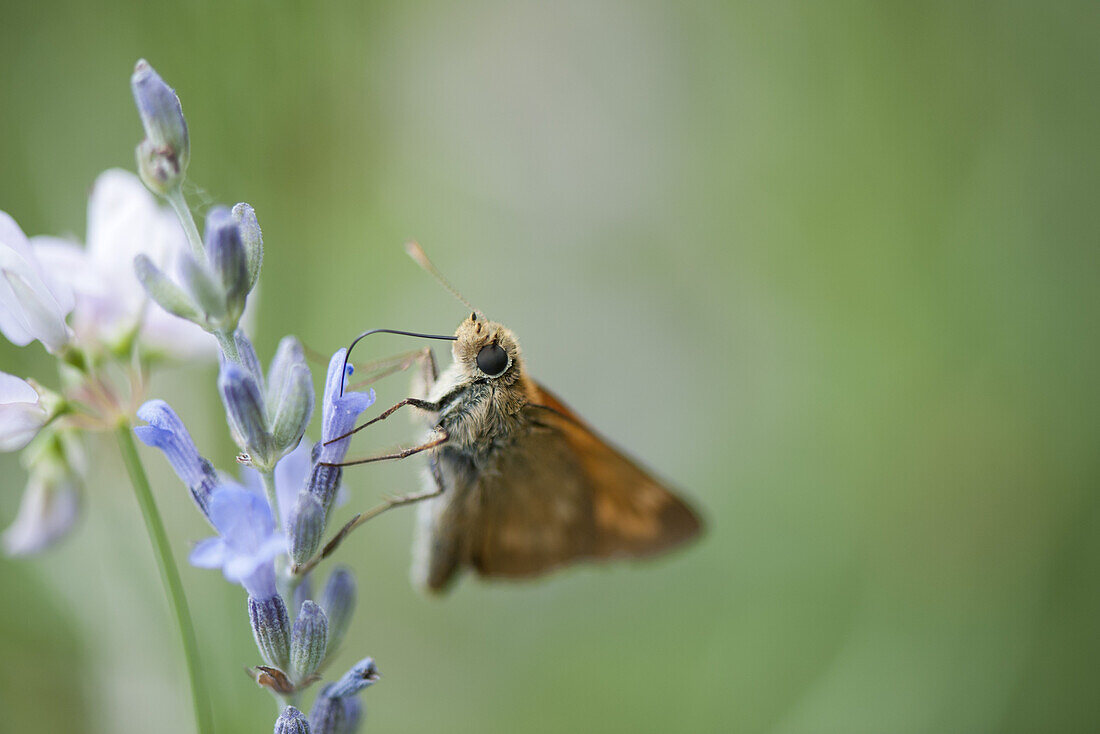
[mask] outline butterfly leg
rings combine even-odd
[[[320,462],[325,466],[344,467],[395,459],[403,459],[421,452],[432,449],[444,444],[449,440],[449,436],[440,429],[437,429],[435,437],[421,445],[408,448],[395,452],[367,458],[336,463]]]
[[[435,485],[432,489],[420,492],[385,498],[383,502],[367,511],[356,515],[335,534],[324,547],[320,554],[306,563],[294,568],[293,572],[298,575],[307,573],[322,560],[332,554],[347,535],[353,530],[373,518],[392,508],[412,504],[437,497],[445,491],[444,479],[437,460],[433,455],[429,460],[429,465]]]

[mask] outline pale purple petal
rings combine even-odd
[[[308,440],[304,438],[296,448],[279,461],[275,469],[275,483],[280,517],[287,518],[294,507],[299,493],[304,487],[309,475],[311,464],[311,454],[312,446]]]
[[[25,381],[15,376],[0,372],[0,451],[16,451],[26,446],[44,424],[47,417],[46,410],[40,405],[38,393]]]
[[[229,551],[223,540],[219,537],[211,537],[198,542],[191,551],[188,561],[191,565],[202,568],[221,568],[226,562]]]

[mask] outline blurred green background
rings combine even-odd
[[[451,331],[465,311],[404,257],[401,242],[415,236],[472,302],[519,333],[535,375],[703,508],[710,528],[701,544],[653,563],[575,569],[534,584],[487,585],[468,578],[444,601],[424,599],[406,583],[412,512],[393,512],[350,539],[341,556],[358,574],[362,601],[338,665],[372,653],[385,679],[365,694],[369,732],[1073,732],[1100,728],[1100,517],[1098,423],[1100,8],[1095,2],[918,4],[569,2],[377,3],[4,3],[0,15],[0,204],[30,233],[83,233],[87,190],[101,169],[132,166],[140,131],[127,83],[135,59],[145,56],[178,91],[191,126],[195,208],[244,200],[256,206],[267,243],[256,342],[265,360],[286,332],[327,353],[367,327]],[[141,521],[108,436],[92,446],[96,478],[78,531],[55,551],[31,560],[0,559],[0,731],[188,732],[191,712],[178,644]],[[240,591],[212,572],[183,567],[221,732],[269,731],[276,707],[241,671],[257,659]],[[161,371],[151,392],[177,404],[206,454],[230,467],[233,453],[208,365]],[[143,449],[179,560],[208,530],[160,456]],[[405,464],[349,471],[350,514],[383,494],[415,488],[419,469]],[[2,344],[0,367],[25,376],[53,370],[41,348]],[[1,456],[0,524],[13,518],[24,478],[14,456]],[[364,451],[417,435],[400,420],[359,444]],[[380,404],[406,397],[407,383],[398,377],[379,385]],[[383,336],[359,356],[379,356],[415,345]]]

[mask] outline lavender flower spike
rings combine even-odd
[[[287,549],[285,535],[276,531],[271,509],[263,497],[235,484],[225,483],[214,489],[209,506],[209,518],[220,535],[202,541],[195,546],[189,559],[193,566],[206,568],[221,568],[227,580],[243,585],[252,598],[267,599],[276,595],[274,563],[273,558]]]
[[[322,438],[315,465],[308,484],[308,490],[318,498],[326,512],[330,507],[340,480],[341,468],[327,465],[339,463],[345,458],[350,441],[350,436],[337,441],[333,440],[351,431],[361,413],[375,401],[373,389],[365,393],[350,391],[341,392],[344,382],[354,369],[349,364],[344,371],[346,349],[340,349],[330,359],[322,407]]]
[[[190,490],[193,498],[205,516],[213,523],[209,507],[213,490],[217,482],[217,475],[211,463],[200,455],[183,422],[170,406],[164,400],[150,400],[140,407],[136,416],[150,425],[134,427],[134,432],[145,445],[161,449],[179,477]]]

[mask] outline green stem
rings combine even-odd
[[[274,470],[268,472],[260,471],[265,495],[274,515],[276,530],[281,529],[282,525],[275,483]]]
[[[233,335],[220,330],[212,332],[217,339],[223,353],[227,359],[236,364],[241,364],[241,359]]]
[[[196,638],[185,596],[165,530],[151,491],[148,479],[136,449],[130,426],[125,423],[118,427],[117,436],[123,459],[132,483],[143,517],[165,589],[179,629],[190,682],[196,729],[199,734],[212,734],[214,730],[209,696],[201,671]]]
[[[184,229],[195,257],[200,263],[205,262],[206,257],[203,243],[191,212],[187,204],[181,188],[177,187],[168,193],[165,197],[174,210]]]

